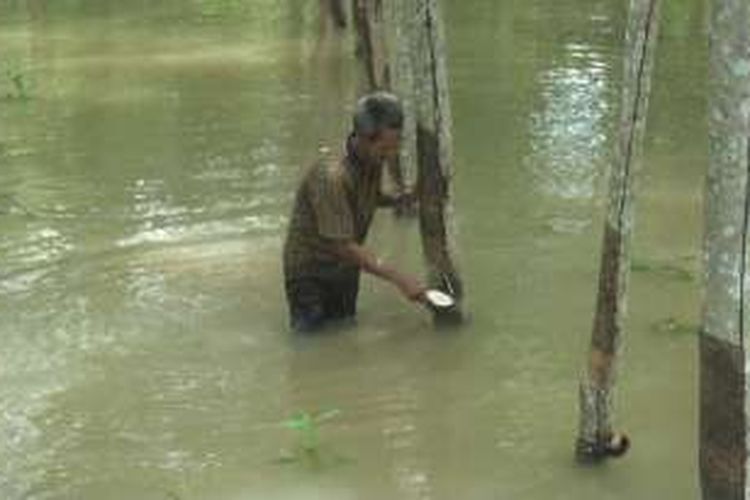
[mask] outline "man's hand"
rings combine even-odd
[[[409,300],[415,302],[425,302],[425,295],[426,287],[416,279],[410,276],[400,275],[397,280],[397,285],[403,296]]]
[[[397,215],[415,215],[416,211],[416,204],[417,200],[416,195],[412,190],[406,190],[394,196],[394,208]]]
[[[375,257],[368,249],[354,242],[343,242],[335,244],[331,247],[332,252],[341,258],[359,267],[365,271],[381,278],[391,283],[397,287],[404,297],[413,302],[424,302],[426,288],[420,281],[408,274],[404,274]]]

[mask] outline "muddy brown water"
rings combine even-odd
[[[4,499],[498,499],[696,499],[696,328],[698,319],[701,194],[706,157],[704,11],[698,0],[666,4],[655,77],[644,165],[639,180],[631,301],[617,396],[617,420],[634,438],[630,455],[597,469],[580,469],[571,461],[577,421],[577,384],[591,325],[607,170],[617,116],[625,13],[622,2],[610,0],[445,1],[455,132],[455,203],[459,256],[471,319],[460,332],[435,333],[426,312],[406,303],[384,283],[364,279],[358,325],[320,338],[298,339],[288,334],[280,278],[280,248],[296,179],[320,142],[336,144],[345,129],[358,83],[349,40],[319,35],[314,2],[264,0],[165,2],[118,1],[0,2],[0,464],[0,496]],[[382,213],[369,242],[384,259],[418,273],[421,268],[416,224]],[[326,422],[289,428],[294,415],[331,411]],[[317,454],[296,451],[306,442]]]

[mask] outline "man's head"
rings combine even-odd
[[[377,160],[397,155],[400,144],[400,139],[404,118],[401,103],[395,95],[385,92],[376,92],[363,97],[358,101],[353,118],[353,131],[359,142],[366,150],[367,154]]]

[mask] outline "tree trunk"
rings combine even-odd
[[[366,82],[365,86],[368,91],[390,88],[389,64],[386,47],[387,36],[386,31],[385,7],[383,0],[353,0],[352,5],[354,25],[357,33],[356,51],[357,57],[361,63]]]
[[[448,85],[444,30],[438,0],[413,0],[407,3],[412,7],[405,20],[411,23],[413,37],[406,50],[411,50],[412,78],[413,87],[412,98],[415,113],[417,180],[417,191],[423,251],[425,257],[430,285],[446,291],[460,301],[463,296],[463,285],[452,258],[453,225],[451,217],[451,199],[450,182],[452,175],[452,123]],[[452,322],[461,320],[460,307],[446,315],[436,314],[437,322]]]
[[[320,38],[326,38],[329,30],[329,25],[331,25],[337,30],[344,30],[347,26],[346,8],[343,0],[319,0],[319,34]]]
[[[618,455],[626,451],[628,444],[627,438],[614,432],[612,426],[612,395],[615,379],[615,363],[622,336],[630,262],[630,252],[634,205],[633,196],[635,171],[641,154],[648,103],[649,89],[659,21],[660,0],[630,0],[626,38],[625,66],[618,146],[610,179],[607,216],[605,221],[600,262],[598,293],[586,376],[580,385],[580,414],[579,431],[576,447],[576,457],[583,462],[597,461],[611,455]]]
[[[377,90],[393,90],[391,79],[391,67],[395,61],[402,30],[396,29],[398,19],[395,14],[395,8],[392,4],[394,0],[352,0],[353,17],[357,35],[356,53],[361,65],[365,93]],[[407,156],[388,163],[387,167],[390,178],[397,193],[407,193],[409,184],[407,177],[413,179],[415,169]],[[413,211],[410,206],[397,205],[395,215],[412,215]],[[407,130],[404,137],[405,150],[413,143],[415,135]]]
[[[327,5],[329,16],[334,26],[339,29],[345,29],[347,26],[346,8],[343,0],[323,0]]]
[[[416,191],[423,248],[430,286],[439,288],[456,297],[459,306],[446,313],[436,313],[436,321],[455,323],[462,318],[460,303],[463,293],[463,285],[453,261],[451,248],[453,229],[451,218],[450,193],[452,138],[444,34],[437,0],[353,0],[358,36],[358,53],[363,62],[369,89],[389,89],[399,96],[404,106],[405,118],[399,165],[390,165],[396,184],[406,185],[405,178],[416,178]]]
[[[331,14],[335,25],[340,29],[345,29],[347,26],[347,13],[345,5],[344,0],[329,0],[330,4]]]
[[[712,0],[710,65],[711,85],[709,93],[710,147],[706,194],[705,229],[705,291],[700,343],[700,469],[703,500],[745,499],[750,497],[747,468],[748,441],[747,426],[749,410],[747,396],[748,385],[746,336],[748,327],[745,313],[750,312],[747,292],[750,286],[747,270],[749,257],[748,242],[750,207],[750,10],[747,2],[736,0]]]

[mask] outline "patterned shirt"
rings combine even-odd
[[[353,155],[347,153],[340,158],[324,152],[305,174],[297,191],[284,247],[284,270],[286,279],[313,276],[325,276],[356,270],[356,266],[345,262],[331,252],[331,243],[353,241],[360,244],[364,242],[377,207],[380,190],[382,168],[357,161]]]

